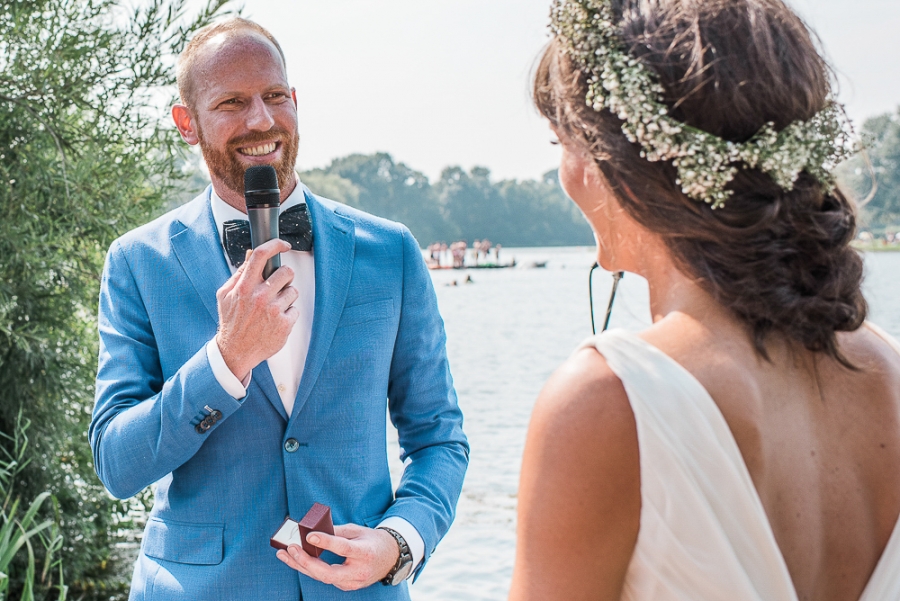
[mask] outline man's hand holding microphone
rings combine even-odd
[[[293,305],[300,293],[292,286],[294,271],[286,266],[281,266],[280,253],[292,249],[289,243],[279,239],[278,222],[281,198],[275,169],[268,165],[249,167],[245,173],[245,199],[249,221],[252,247],[243,263],[232,276],[217,292],[219,326],[216,341],[227,366],[240,381],[245,382],[252,369],[281,350],[299,316],[299,312]]]
[[[232,276],[216,293],[219,317],[219,330],[216,336],[216,341],[227,366],[238,379],[244,382],[252,369],[275,354],[284,346],[293,327],[299,316],[299,312],[293,305],[300,293],[291,285],[295,274],[290,267],[281,266],[266,280],[263,276],[264,268],[269,260],[291,249],[290,243],[275,238],[248,252],[247,259]]]

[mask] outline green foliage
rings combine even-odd
[[[172,97],[174,55],[181,49],[189,32],[221,12],[226,0],[211,0],[191,21],[184,16],[184,0],[149,0],[130,10],[117,0],[6,0],[0,4],[0,211],[5,216],[0,222],[0,387],[5,393],[0,409],[0,432],[13,432],[20,409],[33,425],[31,466],[19,474],[20,494],[27,499],[49,490],[58,500],[66,579],[76,591],[109,585],[107,568],[116,530],[129,521],[128,507],[109,498],[94,475],[86,434],[92,403],[97,351],[95,312],[103,255],[112,239],[158,213],[183,176],[176,137],[165,125],[163,104]],[[9,590],[14,593],[25,584],[13,581]],[[8,439],[0,447],[10,450]]]
[[[320,169],[314,169],[303,173],[302,182],[317,194],[353,207],[359,207],[360,189],[349,180],[344,178],[337,174]]]
[[[11,580],[9,574],[12,563],[23,547],[26,551],[25,568],[20,601],[33,601],[36,578],[36,560],[32,541],[38,539],[42,544],[45,555],[44,567],[40,576],[40,583],[47,589],[57,589],[59,601],[65,600],[66,594],[60,562],[53,557],[62,547],[62,540],[56,519],[48,519],[38,522],[38,514],[47,499],[52,498],[48,492],[40,493],[25,511],[23,516],[19,516],[20,497],[14,494],[16,479],[25,469],[30,461],[26,455],[28,443],[26,431],[30,424],[27,420],[23,421],[20,413],[13,435],[0,434],[8,445],[0,449],[4,456],[0,461],[0,555],[0,599],[6,599]],[[57,569],[60,580],[54,585],[52,580]]]
[[[435,239],[448,234],[432,188],[426,176],[410,168],[403,163],[395,163],[392,157],[384,152],[371,155],[355,154],[334,160],[325,172],[336,175],[353,184],[359,191],[358,206],[371,213],[399,221],[408,226],[419,239]]]
[[[858,199],[866,198],[873,186],[872,175],[874,174],[877,190],[871,200],[862,208],[862,225],[876,230],[893,229],[900,227],[900,108],[893,114],[884,114],[867,120],[862,127],[862,135],[867,147],[866,155],[861,154],[842,165],[839,171],[842,182],[851,190]],[[866,163],[867,156],[872,170]]]
[[[386,152],[371,155],[356,154],[334,160],[329,167],[301,173],[301,179],[316,193],[406,224],[423,246],[435,241],[488,239],[506,246],[588,245],[594,242],[589,227],[575,206],[562,191],[555,171],[548,172],[541,180],[515,180],[491,181],[489,169],[476,167],[467,172],[459,167],[447,167],[433,186],[424,174],[396,162]]]
[[[559,184],[555,170],[547,173],[540,181],[528,180],[504,180],[493,184],[490,180],[490,172],[484,167],[474,167],[468,174],[458,167],[452,167],[445,169],[436,187],[439,201],[449,220],[457,226],[467,240],[485,238],[505,246],[558,246],[591,244],[593,240],[589,226],[574,204],[566,196]]]

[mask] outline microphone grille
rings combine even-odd
[[[275,169],[270,165],[258,165],[247,168],[244,175],[244,187],[245,193],[262,191],[279,190],[277,175]]]

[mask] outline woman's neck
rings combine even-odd
[[[651,317],[655,324],[668,317],[685,317],[712,330],[720,331],[724,328],[745,331],[736,316],[719,302],[698,283],[696,277],[683,273],[677,266],[668,248],[661,238],[644,230],[634,237],[621,236],[615,250],[616,268],[638,274],[648,281]]]

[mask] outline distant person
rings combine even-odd
[[[589,339],[550,379],[536,403],[527,438],[519,491],[517,549],[510,599],[514,601],[774,601],[827,600],[898,601],[900,590],[900,345],[866,319],[867,307],[861,291],[863,260],[849,245],[855,233],[855,208],[835,185],[829,169],[846,155],[841,108],[833,104],[829,71],[804,23],[779,0],[556,0],[552,10],[553,37],[536,71],[534,98],[562,145],[560,183],[585,215],[597,238],[597,259],[604,270],[637,272],[648,281],[653,325],[636,335],[618,329]]]
[[[314,195],[299,182],[294,169],[299,139],[296,91],[289,86],[281,47],[265,28],[238,17],[198,30],[180,57],[177,73],[181,102],[172,109],[175,124],[188,145],[199,144],[213,183],[195,200],[116,240],[109,251],[101,283],[99,315],[100,347],[96,402],[89,434],[97,473],[113,496],[127,498],[156,482],[155,497],[132,578],[130,600],[253,601],[410,600],[406,578],[420,570],[452,522],[468,459],[468,447],[446,357],[445,336],[433,288],[419,246],[405,227]],[[251,165],[273,165],[280,183],[281,219],[292,241],[273,240],[256,248],[249,257],[243,172]],[[299,521],[316,501],[330,506],[337,535],[311,534],[307,540],[328,551],[318,560],[295,545],[276,553],[268,541],[288,515]],[[397,427],[405,468],[397,490],[392,489],[387,457],[386,415]],[[263,263],[280,252],[284,264],[264,281]]]
[[[489,261],[490,257],[490,253],[492,246],[492,242],[488,239],[482,240],[481,251],[484,257],[485,261]]]
[[[464,241],[458,241],[451,244],[450,250],[451,249],[453,264],[453,268],[462,268],[465,264],[465,258],[467,247],[467,243]]]

